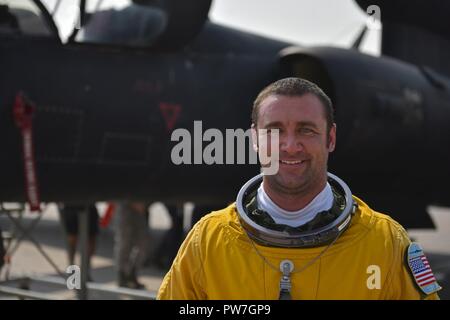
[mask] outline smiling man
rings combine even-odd
[[[255,103],[253,120],[253,130],[264,129],[270,131],[277,129],[279,136],[279,172],[274,175],[265,175],[263,186],[269,197],[277,203],[283,203],[283,209],[290,210],[302,208],[309,203],[327,186],[328,194],[331,198],[331,190],[327,184],[327,164],[329,152],[334,150],[336,139],[336,127],[332,119],[331,101],[316,87],[311,87],[311,90],[316,89],[317,93],[306,93],[300,96],[295,96],[272,94],[272,87],[268,87],[259,96]]]
[[[259,175],[251,179],[241,188],[235,203],[222,210],[208,214],[195,225],[181,247],[159,290],[157,299],[438,299],[436,292],[441,289],[420,246],[410,241],[404,229],[390,217],[375,211],[351,193],[344,181],[327,171],[328,154],[334,150],[336,143],[336,128],[331,101],[321,89],[311,82],[297,78],[286,78],[269,85],[259,94],[254,103],[252,115],[252,128],[255,148],[260,156],[270,154],[272,161],[279,161],[278,171],[270,175]],[[277,138],[278,154],[274,156],[270,147]]]

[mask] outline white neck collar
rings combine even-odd
[[[257,194],[257,200],[259,209],[267,212],[274,220],[278,224],[284,224],[293,227],[297,227],[305,224],[314,219],[319,212],[326,211],[332,208],[334,198],[330,184],[327,182],[323,190],[308,204],[302,209],[295,211],[288,211],[281,208],[271,200],[265,191],[262,182],[258,189]]]

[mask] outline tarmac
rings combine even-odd
[[[169,229],[171,224],[170,217],[161,203],[155,203],[150,207],[149,224],[149,250],[146,264],[140,273],[139,279],[146,287],[145,291],[137,290],[130,292],[117,288],[117,274],[114,261],[114,221],[106,228],[102,228],[98,237],[96,253],[91,262],[91,274],[94,282],[89,284],[88,299],[150,299],[155,297],[167,269],[159,267],[152,260],[153,253],[162,239],[162,235]],[[31,241],[24,239],[12,257],[11,261],[0,273],[0,286],[15,288],[24,287],[33,291],[39,292],[57,299],[77,299],[77,290],[68,290],[63,280],[37,249]],[[430,207],[429,212],[436,226],[436,230],[408,230],[410,237],[422,245],[428,258],[438,282],[443,288],[439,293],[441,299],[450,301],[450,208]],[[34,230],[32,235],[61,271],[65,272],[67,265],[67,259],[65,233],[59,220],[59,216],[55,205],[50,203],[43,212],[41,220]],[[193,204],[187,203],[184,207],[184,227],[186,232],[189,230]],[[12,226],[6,215],[0,215],[0,221],[3,231]],[[25,213],[22,218],[25,225],[29,225],[36,216],[30,213]],[[14,295],[0,294],[0,300],[11,299],[19,299]],[[98,203],[99,211],[103,213],[104,204]],[[26,283],[18,279],[30,278],[34,280]],[[39,279],[50,279],[50,281],[40,283]]]

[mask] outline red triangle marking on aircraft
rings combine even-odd
[[[181,111],[181,105],[177,104],[174,104],[162,102],[159,105],[160,110],[164,119],[166,123],[167,130],[170,131],[174,128],[176,122]]]

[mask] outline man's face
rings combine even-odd
[[[336,128],[334,124],[328,134],[327,129],[327,124],[324,112],[324,107],[316,96],[312,94],[306,94],[302,96],[294,96],[272,95],[264,99],[260,105],[258,118],[257,129],[267,129],[270,140],[270,129],[279,129],[279,171],[274,175],[265,175],[264,177],[269,187],[275,191],[287,194],[302,194],[306,192],[320,192],[324,186],[326,178],[328,155],[334,148],[336,140]],[[259,143],[259,152],[271,155],[269,150],[260,150],[263,145]]]

